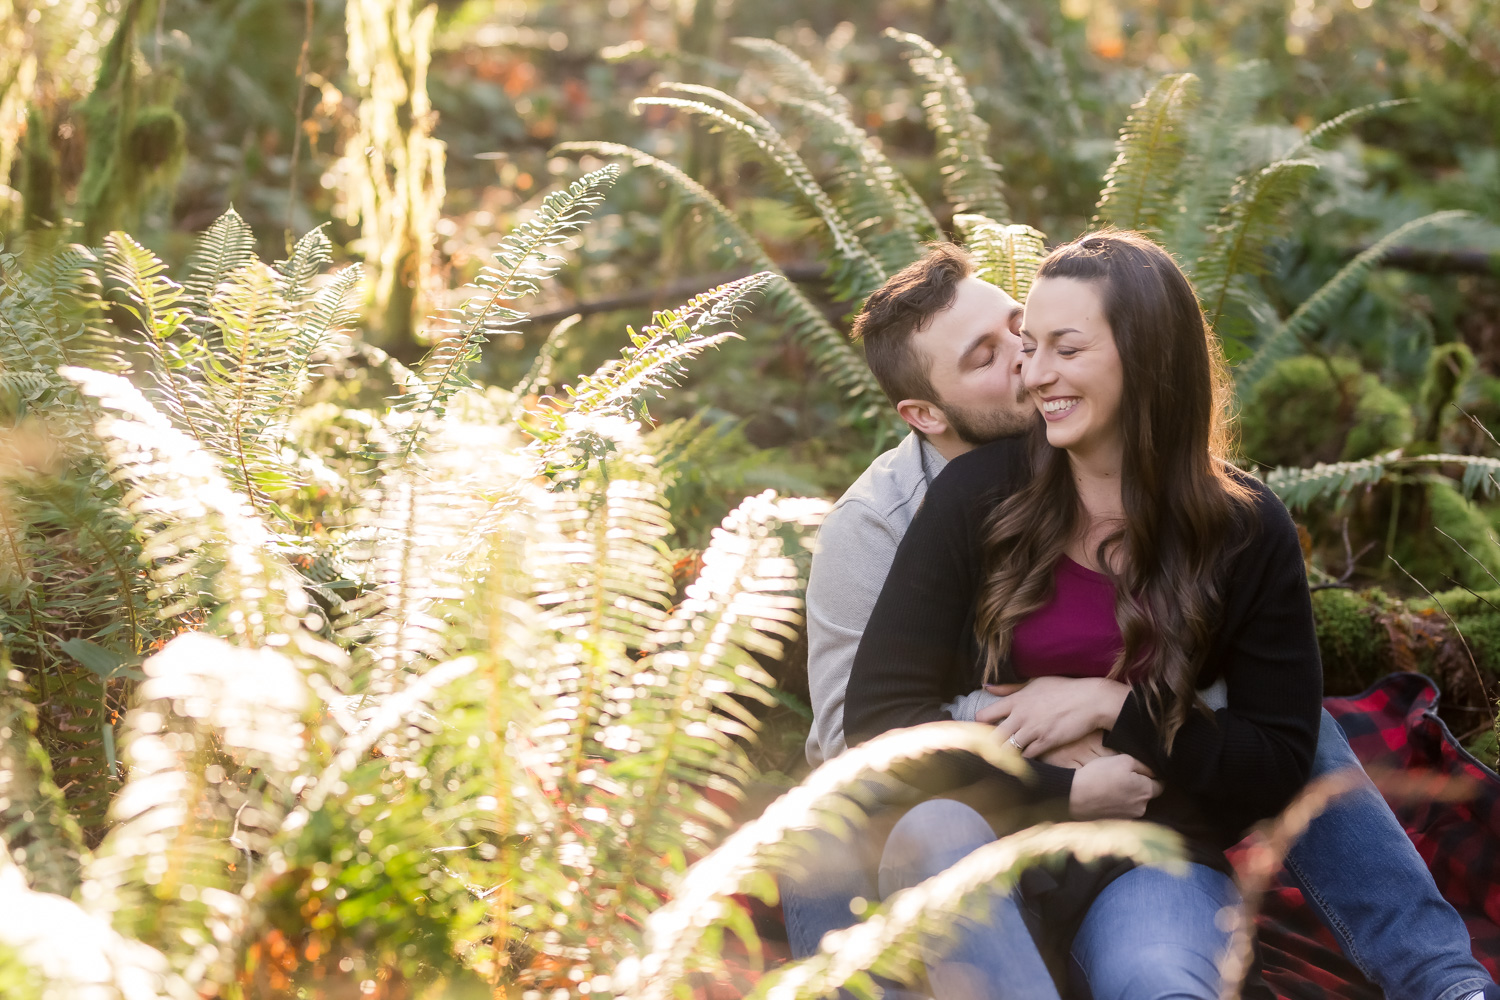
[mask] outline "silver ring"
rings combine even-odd
[[[1007,743],[1019,751],[1024,749],[1016,740],[1013,735],[1007,739]]]

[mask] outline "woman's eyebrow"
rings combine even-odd
[[[1041,336],[1052,339],[1067,333],[1082,332],[1076,328],[1067,327],[1056,329],[1047,334],[1040,336],[1023,327],[1019,332],[1020,335],[1037,339],[1041,339]]]

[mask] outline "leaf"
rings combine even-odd
[[[974,257],[977,276],[1000,287],[1019,302],[1024,302],[1041,262],[1046,256],[1045,235],[1029,226],[1019,225],[1003,226],[982,216],[961,214],[954,217],[954,224],[963,237]]]
[[[1159,231],[1171,208],[1171,196],[1178,181],[1178,167],[1183,161],[1187,115],[1198,99],[1199,79],[1190,72],[1165,76],[1133,106],[1116,140],[1117,156],[1104,178],[1104,187],[1096,208],[1095,222],[1129,230]]]
[[[144,674],[128,669],[133,665],[140,662],[138,657],[126,656],[79,637],[59,642],[60,648],[103,680],[108,680],[116,676],[130,676],[135,679],[143,679]]]

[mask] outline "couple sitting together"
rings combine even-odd
[[[813,765],[889,730],[952,718],[989,723],[1029,761],[1031,780],[1021,781],[970,755],[953,755],[906,777],[926,799],[845,842],[827,832],[797,878],[783,881],[783,903],[793,955],[813,954],[825,932],[853,924],[855,899],[876,900],[935,875],[998,836],[1040,819],[1146,818],[1181,833],[1191,862],[1185,876],[1114,861],[1028,872],[1015,892],[993,894],[985,919],[959,921],[945,959],[929,963],[928,990],[939,1000],[1058,998],[1060,990],[1090,1000],[1183,997],[1217,1000],[1229,932],[1220,911],[1240,903],[1224,854],[1254,823],[1279,813],[1312,776],[1360,766],[1337,724],[1321,709],[1321,668],[1301,547],[1288,511],[1262,483],[1227,464],[1227,372],[1190,284],[1169,255],[1140,234],[1104,231],[1056,248],[1043,262],[1024,306],[976,276],[963,249],[939,244],[869,297],[856,323],[871,369],[913,434],[876,460],[840,500],[821,528],[808,588],[809,673],[815,719],[807,750]],[[1500,992],[1470,952],[1468,932],[1368,779],[1321,815],[1292,851],[1285,867],[1356,965],[1393,1000],[1497,1000]]]

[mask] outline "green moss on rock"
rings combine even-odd
[[[1414,423],[1409,403],[1350,359],[1297,356],[1278,363],[1252,390],[1241,412],[1241,449],[1248,459],[1265,466],[1306,466],[1320,461],[1353,460],[1369,457],[1403,445],[1411,436]]]
[[[1325,693],[1337,695],[1357,694],[1392,669],[1391,645],[1387,630],[1377,617],[1389,602],[1379,590],[1363,594],[1339,587],[1313,591],[1312,601],[1320,653],[1323,664]]]

